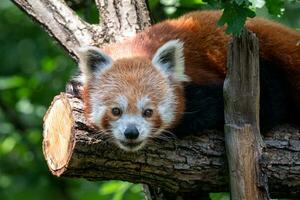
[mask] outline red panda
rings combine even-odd
[[[135,36],[119,43],[110,44],[100,49],[96,47],[84,47],[79,50],[79,66],[82,73],[81,77],[83,88],[82,96],[85,106],[86,116],[92,124],[112,136],[119,147],[127,151],[135,151],[141,148],[151,139],[159,136],[164,131],[178,128],[184,131],[190,131],[187,124],[191,125],[196,131],[202,128],[211,128],[216,125],[223,125],[223,108],[222,87],[226,72],[226,65],[227,47],[231,37],[224,33],[224,27],[217,27],[217,22],[221,15],[220,11],[202,11],[187,14],[177,19],[163,21],[139,33]],[[278,24],[264,19],[255,18],[247,21],[246,27],[258,36],[260,47],[260,63],[266,77],[262,81],[266,88],[265,97],[269,102],[264,104],[274,104],[278,110],[279,122],[281,116],[288,114],[285,108],[283,112],[278,109],[292,105],[285,101],[292,101],[295,108],[299,110],[300,102],[300,34],[297,32]],[[275,109],[264,112],[273,116]],[[271,79],[275,70],[274,76],[281,79]],[[274,93],[279,97],[275,97],[268,95]],[[193,112],[198,114],[189,116],[188,114]]]

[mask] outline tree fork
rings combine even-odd
[[[111,42],[120,41],[129,36],[133,35],[151,25],[151,22],[146,2],[141,0],[124,1],[120,0],[109,1],[105,0],[95,0],[98,8],[101,20],[99,24],[90,24],[81,19],[63,0],[45,0],[41,1],[33,0],[10,0],[13,2],[21,9],[33,19],[36,21],[66,50],[73,59],[78,60],[78,48],[84,46],[96,46],[100,47]]]

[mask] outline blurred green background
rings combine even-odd
[[[134,200],[144,198],[140,185],[136,185],[121,181],[91,182],[86,180],[58,178],[51,175],[48,170],[42,154],[41,144],[42,138],[42,118],[54,96],[63,90],[68,79],[75,73],[77,66],[70,58],[37,24],[33,22],[13,4],[7,0],[0,0],[0,7],[0,200],[32,200],[49,199],[64,200],[104,200],[111,199],[115,200],[126,199]],[[211,7],[203,4],[201,0],[149,0],[151,10],[155,10],[152,15],[156,22],[167,17],[175,17],[194,9],[206,9]],[[295,28],[300,28],[300,2],[292,4],[286,2],[284,15],[280,18],[270,17],[264,8],[257,10],[258,15],[274,19]],[[73,4],[72,8],[89,22],[96,23],[98,18],[93,1],[89,0]],[[228,193],[210,194],[213,200],[229,199]]]

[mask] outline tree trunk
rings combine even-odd
[[[239,37],[234,37],[229,46],[228,53],[228,62],[227,66],[228,70],[227,76],[224,83],[225,135],[226,152],[229,166],[231,197],[232,200],[258,200],[269,199],[267,182],[266,177],[259,165],[259,160],[261,157],[264,144],[260,134],[259,125],[259,95],[260,91],[259,68],[259,47],[258,40],[254,34],[244,29]],[[261,181],[261,177],[266,179]]]
[[[124,152],[114,145],[109,136],[98,131],[88,124],[83,113],[83,105],[80,99],[71,95],[63,93],[54,99],[44,119],[44,133],[43,150],[50,170],[55,176],[76,177],[82,177],[91,180],[108,180],[115,179],[124,180],[136,183],[143,183],[160,188],[171,193],[185,194],[196,191],[209,192],[215,192],[228,191],[228,176],[226,166],[226,159],[224,147],[224,137],[222,133],[215,131],[207,131],[179,139],[157,140],[142,150],[135,153]],[[271,197],[299,197],[300,193],[300,134],[298,129],[288,126],[276,128],[265,137],[266,150],[260,164],[268,178]]]

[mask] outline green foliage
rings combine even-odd
[[[284,10],[283,9],[284,1],[282,0],[266,0],[266,6],[270,14],[277,16],[281,16],[282,15]]]
[[[235,35],[239,35],[241,31],[244,26],[245,22],[248,18],[252,18],[256,16],[256,11],[261,8],[265,5],[267,9],[270,14],[278,17],[282,17],[284,13],[285,9],[285,0],[160,0],[151,0],[150,3],[150,9],[157,11],[154,14],[155,19],[157,18],[161,19],[167,17],[176,17],[186,12],[191,10],[214,9],[218,8],[223,10],[223,14],[218,24],[219,26],[227,25],[226,32],[231,33]],[[165,12],[161,13],[157,12],[159,7],[163,7]],[[296,3],[296,0],[289,0],[288,3]]]
[[[255,12],[249,8],[249,2],[245,0],[235,0],[235,2],[231,3],[224,3],[223,5],[224,11],[223,9],[223,14],[218,23],[219,26],[223,26],[227,23],[228,26],[226,30],[227,33],[233,33],[237,35],[239,35],[240,34],[243,27],[247,18],[249,17],[251,18],[255,17]]]
[[[109,199],[114,200],[121,200],[126,199],[130,200],[139,199],[144,199],[144,196],[141,194],[139,185],[134,185],[126,182],[116,181],[110,181],[104,185],[99,189],[99,193],[102,195],[109,196]]]
[[[76,65],[38,25],[30,21],[18,8],[8,1],[0,1],[0,105],[0,200],[38,200],[42,199],[73,200],[89,200],[128,199],[133,200],[144,199],[140,185],[119,181],[97,182],[90,182],[83,180],[57,178],[50,175],[43,157],[41,148],[42,132],[42,118],[53,97],[63,90],[66,82],[72,75],[76,69]],[[219,1],[215,0],[150,0],[150,7],[155,18],[158,21],[168,17],[175,17],[192,10],[211,9],[224,7],[224,16],[221,20],[221,24],[228,23],[229,27],[233,26],[230,31],[235,32],[243,25],[245,19],[252,16],[253,9],[248,2],[252,2],[255,8],[259,8],[261,0],[252,1],[238,0]],[[292,6],[284,6],[285,12],[280,19],[283,22],[295,27],[300,27],[300,3],[296,3]],[[98,15],[95,11],[95,6],[90,9],[81,7],[75,10],[83,17],[93,23],[97,23]],[[276,1],[265,1],[269,10],[274,10],[273,14],[277,15],[282,5]],[[212,200],[228,199],[228,193],[216,193],[211,195]],[[260,15],[266,15],[266,8],[254,10]],[[243,10],[236,10],[240,5]]]
[[[210,196],[211,200],[230,200],[230,195],[227,193],[211,193]]]

